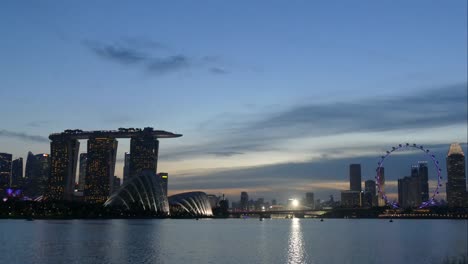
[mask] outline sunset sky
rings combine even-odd
[[[238,200],[241,191],[246,190],[253,197],[285,199],[293,196],[302,197],[306,191],[315,192],[318,198],[325,199],[332,193],[339,200],[339,191],[349,188],[348,169],[349,163],[362,163],[364,180],[373,178],[378,159],[388,149],[400,143],[419,143],[431,149],[444,166],[449,143],[460,142],[467,154],[467,4],[465,0],[425,1],[297,1],[182,1],[160,4],[155,1],[103,1],[91,2],[73,1],[2,1],[0,8],[0,96],[3,113],[0,124],[0,151],[26,158],[27,152],[50,153],[48,134],[69,129],[97,130],[147,126],[183,134],[182,138],[161,140],[159,170],[170,173],[169,189],[174,193],[186,190],[201,190],[216,194],[226,193],[231,200]],[[395,190],[396,179],[408,175],[411,164],[425,158],[423,153],[408,152],[393,156],[386,167],[390,190]],[[117,175],[122,176],[123,153],[129,150],[129,140],[119,140]],[[86,145],[83,140],[80,151],[85,152]]]

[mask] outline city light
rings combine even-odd
[[[293,207],[298,207],[299,205],[299,201],[296,199],[292,199],[292,202],[291,203]]]

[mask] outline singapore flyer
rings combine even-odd
[[[437,175],[437,186],[431,194],[428,200],[422,202],[417,208],[425,208],[435,204],[435,198],[439,193],[439,188],[442,187],[442,182],[441,169],[439,165],[439,161],[436,159],[435,155],[431,153],[429,149],[425,149],[422,145],[412,144],[407,143],[405,144],[400,144],[397,146],[391,148],[391,150],[386,151],[385,155],[381,156],[376,171],[376,183],[377,187],[378,195],[386,204],[390,206],[394,209],[403,208],[397,201],[391,201],[387,196],[384,189],[384,185],[383,166],[387,158],[392,154],[398,151],[403,151],[418,150],[422,152],[431,160],[434,165],[436,169]]]

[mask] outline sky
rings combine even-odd
[[[203,190],[209,193],[226,194],[232,200],[238,200],[241,191],[247,190],[252,198],[283,199],[313,191],[319,199],[327,199],[330,193],[339,199],[339,190],[349,189],[348,176],[349,163],[363,164],[363,180],[372,179],[379,156],[393,146],[407,142],[430,146],[443,165],[450,142],[460,142],[467,154],[467,2],[462,0],[442,1],[142,1],[135,3],[124,1],[7,1],[0,2],[0,96],[3,112],[0,122],[0,151],[25,158],[29,150],[35,153],[50,153],[48,134],[69,129],[97,130],[148,126],[183,134],[182,138],[161,140],[158,170],[170,172],[169,190],[173,193],[189,190]],[[426,158],[423,153],[408,152],[395,156],[387,169],[389,186],[405,175],[412,163]],[[129,150],[129,141],[121,139],[116,174],[121,177],[123,153]],[[80,152],[86,152],[86,142],[82,141]]]

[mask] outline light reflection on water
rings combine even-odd
[[[34,221],[14,220],[0,220],[0,263],[45,263],[87,264],[168,263],[224,263],[228,264],[247,263],[264,263],[359,264],[374,263],[383,264],[406,263],[437,264],[448,258],[461,258],[467,254],[468,242],[468,221],[458,220],[396,220],[392,223],[379,219],[326,219],[323,223],[316,219],[265,219],[264,221],[235,219],[185,220],[167,220],[81,220],[61,221],[39,220]]]
[[[289,236],[288,259],[288,263],[292,264],[307,263],[306,253],[302,234],[301,227],[301,222],[299,218],[295,218],[291,220],[290,234]]]

